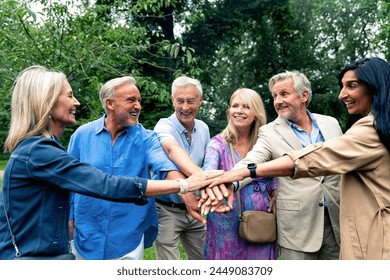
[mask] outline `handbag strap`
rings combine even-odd
[[[239,189],[236,193],[237,197],[237,201],[239,214],[240,219],[242,218],[243,214],[242,210],[240,194],[240,190]],[[236,165],[236,161],[235,159],[233,147],[231,143],[229,143],[229,146],[232,160],[233,164],[234,167]]]
[[[4,187],[3,189],[3,196],[2,198],[3,202],[3,206],[7,223],[8,224],[8,228],[11,236],[13,246],[14,246],[16,253],[16,257],[20,257],[21,255],[21,254],[16,244],[16,240],[11,227],[10,222],[7,211],[5,206],[4,193]]]

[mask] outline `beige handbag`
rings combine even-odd
[[[276,217],[274,213],[256,210],[252,210],[242,211],[240,193],[240,189],[237,192],[237,199],[239,214],[239,234],[241,238],[255,244],[270,243],[276,241]],[[235,158],[233,152],[233,148],[231,144],[229,144],[233,163],[233,167],[236,163]]]
[[[276,219],[274,214],[269,212],[261,211],[248,210],[240,213],[239,230],[239,234],[241,238],[246,240],[252,243],[260,244],[265,243],[270,243],[276,241]]]

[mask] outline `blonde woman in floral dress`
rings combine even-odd
[[[236,163],[246,156],[247,152],[250,151],[256,142],[259,128],[266,123],[266,115],[262,100],[259,94],[253,90],[244,88],[240,88],[233,93],[230,99],[230,107],[227,112],[228,125],[222,132],[211,139],[207,147],[203,169],[207,170],[211,169],[215,169],[228,171],[233,168],[233,164],[230,147],[232,147]],[[277,251],[273,243],[261,244],[253,244],[240,238],[238,231],[239,221],[239,215],[237,203],[237,197],[235,193],[234,198],[233,209],[225,214],[213,213],[209,213],[207,217],[207,226],[205,250],[205,259],[220,260],[272,260],[277,258]],[[258,178],[240,190],[242,210],[259,210],[268,211],[270,207],[269,197],[274,198],[276,191],[276,180],[273,178]]]

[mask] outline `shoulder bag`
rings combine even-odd
[[[274,213],[263,211],[256,210],[252,210],[242,211],[240,193],[240,189],[237,192],[237,200],[239,216],[239,236],[243,239],[255,244],[270,243],[276,241],[276,217]],[[233,163],[233,167],[236,164],[232,144],[229,144]]]

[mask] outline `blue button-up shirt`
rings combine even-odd
[[[289,121],[287,121],[287,122],[294,132],[303,148],[311,144],[313,144],[319,142],[324,142],[325,140],[321,133],[316,119],[314,115],[307,110],[307,112],[312,121],[312,130],[310,134],[310,135],[304,130],[300,129],[297,125]]]
[[[75,226],[74,243],[79,253],[87,259],[110,259],[122,257],[135,249],[140,243],[144,234],[144,248],[151,246],[157,235],[158,222],[154,199],[149,197],[147,205],[141,206],[130,204],[118,203],[89,197],[75,193],[70,218],[74,218]],[[104,126],[104,117],[79,127],[71,138],[68,149],[69,153],[84,162],[90,163],[103,171],[114,175],[135,176],[147,178],[164,179],[168,170],[179,170],[169,159],[165,153],[155,133],[151,130],[147,130],[140,124],[128,127],[117,138],[113,147],[111,135]]]
[[[157,134],[160,141],[162,143],[167,140],[174,140],[187,152],[194,163],[201,167],[203,163],[205,152],[206,147],[210,139],[210,135],[209,130],[207,124],[200,120],[195,119],[195,124],[193,129],[191,133],[191,142],[189,142],[188,137],[187,131],[183,125],[179,121],[175,113],[174,113],[169,117],[160,119],[156,125],[154,129]],[[167,195],[159,196],[158,198],[165,201],[170,202],[179,203],[183,203],[180,197],[176,194],[169,194]]]

